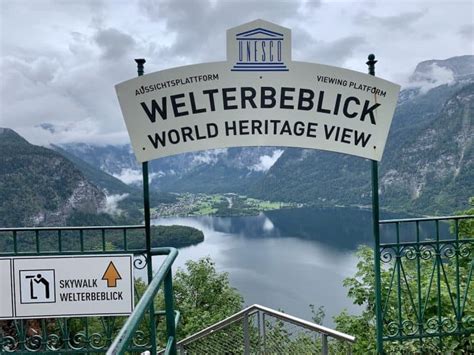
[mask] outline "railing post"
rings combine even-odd
[[[263,344],[264,354],[267,354],[266,343],[266,327],[265,312],[262,311],[262,322],[263,340]]]
[[[150,209],[149,184],[148,162],[143,162],[142,165],[143,187],[144,205],[144,215],[145,233],[146,251],[147,273],[148,285],[153,278],[152,257],[151,250],[151,232]],[[154,307],[154,303],[152,302],[149,307],[150,317],[150,337],[151,353],[154,354],[157,352],[156,335],[156,328]],[[147,61],[144,59],[134,59],[137,64],[137,72],[138,76],[142,76],[144,73],[144,65]]]
[[[322,343],[322,355],[328,355],[328,343],[327,334],[322,334],[322,339],[321,337]]]
[[[371,163],[372,167],[371,171],[372,179],[372,209],[373,223],[374,245],[375,292],[376,334],[376,338],[377,354],[383,354],[383,332],[382,313],[381,286],[380,263],[380,238],[379,219],[380,221],[379,212],[379,198],[378,167],[378,162],[372,159]],[[370,54],[366,63],[368,66],[369,75],[375,76],[375,63],[376,65],[375,55]]]
[[[167,336],[169,340],[172,336],[172,345],[170,349],[170,354],[175,355],[176,353],[176,336],[175,321],[174,302],[172,280],[172,272],[171,266],[165,277],[164,282],[164,291],[166,314]]]
[[[244,355],[250,355],[250,342],[248,324],[248,316],[249,315],[245,314],[242,320],[243,322],[243,328],[244,348]]]

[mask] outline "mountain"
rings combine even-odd
[[[126,183],[133,183],[137,178],[133,179],[134,175],[131,173],[127,176],[127,172],[135,172],[139,172],[139,177],[141,180],[141,167],[134,156],[130,145],[106,145],[102,146],[96,145],[91,145],[83,143],[72,143],[59,146],[62,151],[79,158],[90,165],[103,171],[110,175],[120,178],[122,173],[124,175],[123,180]]]
[[[52,148],[71,162],[84,176],[89,181],[99,188],[106,196],[106,205],[100,214],[75,213],[74,217],[68,219],[68,224],[81,225],[90,225],[137,224],[142,223],[143,217],[142,209],[143,207],[143,192],[140,186],[134,185],[128,185],[115,177],[90,164],[58,146],[53,145]],[[150,199],[151,207],[155,207],[162,203],[171,203],[176,202],[176,196],[169,193],[150,190]],[[80,145],[81,150],[85,152],[84,157],[94,161],[97,157],[97,155],[89,153],[85,145]],[[141,172],[137,172],[141,184]],[[112,159],[107,160],[112,167]],[[117,158],[123,155],[118,154]],[[120,146],[118,150],[120,153]]]
[[[151,180],[151,186],[161,191],[176,192],[244,192],[246,188],[263,175],[284,151],[278,148],[266,147],[255,147],[253,148],[241,148],[219,149],[193,153],[189,153],[163,158],[150,162],[149,168]],[[141,167],[135,158],[129,145],[113,146],[96,146],[79,143],[80,144],[63,144],[60,148],[67,153],[77,157],[91,165],[104,171],[116,177],[129,184],[141,183],[142,176]]]
[[[381,207],[389,210],[429,214],[452,213],[467,206],[468,198],[474,194],[474,149],[473,145],[474,85],[474,56],[464,56],[441,60],[433,60],[420,63],[411,77],[412,81],[408,88],[402,91],[392,124],[383,159],[380,164],[379,177]],[[251,187],[253,195],[268,199],[348,205],[369,205],[371,187],[370,162],[360,158],[329,152],[295,149],[287,149],[261,180]]]
[[[11,227],[45,225],[63,225],[75,212],[93,214],[105,207],[105,194],[93,184],[68,160],[53,150],[31,144],[11,129],[0,128],[0,227]]]
[[[138,189],[128,185],[116,178],[93,166],[81,159],[58,146],[54,145],[51,147],[57,152],[73,163],[77,169],[81,171],[85,178],[104,191],[107,195],[116,194],[129,194],[138,191]]]
[[[410,82],[401,92],[379,171],[380,197],[382,207],[389,210],[429,214],[450,213],[467,207],[467,199],[474,194],[473,163],[473,112],[474,56],[460,56],[442,60],[430,60],[419,63],[410,78]],[[256,148],[230,148],[177,155],[150,162],[151,185],[155,189],[174,192],[238,192],[264,199],[330,205],[370,205],[371,187],[370,162],[360,158],[323,151],[289,148],[260,147]],[[65,151],[110,174],[129,184],[141,183],[141,169],[128,145],[102,147],[83,144],[70,144],[61,146]]]
[[[445,77],[451,77],[458,82],[466,80],[471,81],[474,76],[474,61],[472,55],[466,55],[462,56],[458,56],[443,60],[429,60],[419,63],[410,79],[413,82],[425,81],[434,82],[439,81],[439,76],[433,75],[433,71],[439,73],[440,69],[445,72]]]

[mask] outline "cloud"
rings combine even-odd
[[[361,25],[372,27],[372,28],[383,27],[393,31],[409,31],[411,26],[421,19],[425,15],[426,11],[414,11],[412,12],[406,12],[395,15],[385,16],[375,16],[368,12],[360,13],[355,17],[354,22]]]
[[[113,176],[119,179],[123,182],[130,185],[134,185],[136,184],[141,185],[143,176],[141,170],[136,170],[128,168],[123,168],[120,173],[121,174],[113,174]],[[150,173],[149,176],[149,180],[150,182],[155,178],[160,176],[160,173]]]
[[[454,73],[450,69],[445,67],[439,66],[435,63],[429,65],[425,70],[416,72],[411,81],[405,88],[419,88],[421,93],[425,93],[434,88],[441,85],[447,84],[449,85],[455,82]]]
[[[262,227],[265,232],[270,232],[274,230],[274,225],[271,220],[267,217],[266,216]]]
[[[2,79],[0,86],[1,99],[0,114],[2,125],[13,128],[33,143],[42,145],[75,142],[87,142],[95,144],[123,144],[129,141],[117,102],[114,87],[116,83],[135,75],[133,61],[126,55],[136,46],[130,36],[112,28],[108,28],[104,30],[97,29],[87,33],[71,32],[68,41],[67,49],[58,55],[45,49],[42,56],[35,58],[24,56],[2,56],[0,60]],[[54,129],[44,129],[45,122]]]
[[[113,176],[121,180],[122,181],[127,184],[135,184],[140,183],[141,185],[142,179],[142,171],[138,170],[134,170],[129,168],[125,168],[121,170],[120,174],[113,174]]]
[[[95,120],[90,118],[86,118],[78,121],[49,123],[50,122],[43,123],[30,127],[24,127],[18,132],[25,137],[36,136],[32,143],[41,145],[60,144],[76,143],[78,142],[101,146],[122,142],[128,140],[128,136],[126,132],[121,131],[115,132],[102,132],[99,123]],[[100,140],[96,139],[100,136]],[[37,131],[41,129],[44,131]]]
[[[458,34],[460,34],[462,38],[467,40],[470,41],[471,45],[471,47],[473,46],[472,43],[474,40],[474,24],[468,24],[461,26],[458,32]]]
[[[47,131],[48,131],[53,134],[56,133],[56,128],[53,124],[47,123],[43,123],[37,126],[37,127],[41,128]]]
[[[373,52],[378,56],[377,74],[387,79],[399,82],[404,70],[408,71],[421,61],[474,53],[474,47],[465,44],[472,40],[472,5],[470,1],[428,3],[427,1],[387,2],[360,1],[348,3],[343,1],[298,0],[294,1],[206,0],[142,0],[120,1],[102,0],[68,1],[46,0],[20,1],[0,1],[0,22],[3,30],[0,45],[0,125],[16,130],[34,144],[81,142],[103,145],[129,143],[128,137],[113,86],[136,76],[135,56],[148,59],[144,71],[148,72],[194,63],[225,60],[226,29],[260,18],[273,22],[292,29],[293,59],[341,66],[364,72],[367,54]]]
[[[294,49],[296,56],[303,55],[308,58],[309,61],[315,61],[319,63],[333,65],[337,66],[345,64],[345,61],[353,56],[355,51],[366,43],[365,37],[355,35],[342,38],[331,41],[326,41],[313,39],[307,32],[294,39]]]
[[[306,3],[302,1],[273,1],[269,0],[253,1],[248,0],[236,1],[188,0],[179,1],[173,0],[156,1],[152,0],[141,0],[140,4],[143,12],[151,21],[165,21],[167,30],[175,35],[174,42],[162,51],[167,55],[176,56],[196,62],[207,60],[223,60],[225,55],[225,41],[226,29],[260,18],[283,25],[301,16],[306,8],[319,8],[321,1],[310,1]]]
[[[131,36],[120,31],[114,28],[107,28],[109,29],[100,30],[96,33],[95,38],[96,42],[103,52],[103,57],[107,59],[117,59],[122,57],[133,49],[135,45],[135,41]]]
[[[217,163],[217,162],[222,155],[226,155],[227,153],[227,149],[213,149],[215,150],[211,150],[199,152],[194,155],[193,158],[192,164],[213,164]]]
[[[126,193],[124,194],[120,194],[106,195],[106,203],[102,211],[111,215],[119,215],[123,213],[123,211],[122,210],[118,208],[118,203],[126,198],[130,194]]]
[[[264,172],[269,170],[280,157],[283,153],[284,151],[280,149],[273,151],[272,155],[271,156],[267,155],[260,156],[259,159],[259,163],[256,164],[248,168],[251,170],[260,172]]]

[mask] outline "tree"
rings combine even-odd
[[[177,331],[178,339],[182,339],[226,318],[242,309],[243,299],[236,289],[230,286],[228,275],[227,273],[216,271],[215,264],[209,256],[195,261],[190,260],[186,262],[186,270],[178,269],[173,279],[173,284],[175,300],[175,308],[181,312],[181,318]],[[164,302],[162,293],[161,292],[158,303],[158,309],[164,309]]]

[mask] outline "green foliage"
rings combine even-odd
[[[204,236],[203,232],[197,229],[192,227],[176,225],[170,226],[152,226],[152,245],[155,247],[159,247],[166,246],[179,248],[197,244],[204,240]]]
[[[440,318],[445,328],[450,329],[456,326],[455,304],[457,295],[456,286],[456,269],[459,268],[459,285],[461,302],[465,302],[463,317],[465,326],[469,324],[469,317],[474,317],[473,286],[469,276],[472,271],[472,244],[464,244],[456,257],[447,249],[441,249],[439,259],[435,253],[435,249],[422,249],[421,254],[425,257],[415,258],[415,254],[397,258],[393,256],[392,262],[382,263],[381,271],[382,299],[384,314],[384,334],[387,335],[397,330],[399,316],[403,320],[401,324],[405,334],[411,331],[411,323],[417,330],[419,306],[417,297],[420,297],[423,311],[422,320],[426,332],[438,331],[437,322],[429,323]],[[357,341],[353,349],[355,354],[375,353],[375,276],[373,262],[374,258],[373,250],[366,246],[361,246],[357,253],[358,258],[357,271],[354,276],[344,280],[344,286],[348,288],[348,295],[354,303],[363,307],[360,315],[350,315],[345,311],[334,317],[337,330],[356,336]],[[442,348],[448,352],[471,353],[474,349],[474,336],[443,336]],[[384,350],[388,353],[414,353],[419,351],[420,342],[416,339],[399,342],[384,342]],[[471,220],[459,222],[460,239],[474,237],[474,225]],[[428,337],[423,340],[423,351],[430,353],[439,351],[440,341],[438,337]],[[400,296],[397,291],[397,277],[400,271]],[[438,284],[435,270],[439,270],[441,279]],[[460,214],[474,214],[473,208]],[[422,292],[417,296],[418,282]],[[440,297],[437,296],[437,288],[440,292]],[[454,224],[450,230],[454,231]]]
[[[470,236],[474,235],[474,217],[473,219],[461,220],[458,226],[460,236]],[[455,214],[462,215],[474,215],[474,197],[470,197],[469,202],[470,208],[464,211],[460,211]],[[451,231],[454,232],[455,228],[454,224],[451,227]]]
[[[178,339],[182,339],[215,323],[241,310],[243,299],[236,289],[230,286],[228,275],[227,273],[218,272],[215,267],[215,263],[208,256],[197,261],[190,260],[186,262],[186,270],[178,269],[173,279],[173,283],[175,299],[176,309],[181,312],[181,318],[178,330]],[[164,309],[164,303],[163,294],[160,293],[157,305],[158,309]]]
[[[118,208],[125,211],[126,215],[131,222],[137,224],[143,222],[143,194],[140,190],[135,190],[125,198],[118,202]],[[170,193],[162,192],[150,191],[150,201],[152,208],[160,204],[168,204],[176,202],[176,195]]]
[[[325,311],[325,307],[323,306],[319,306],[318,309],[315,309],[315,305],[311,304],[309,306],[311,310],[313,322],[317,324],[322,325],[326,314]]]
[[[344,286],[349,288],[348,296],[353,299],[353,303],[359,305],[365,306],[360,315],[349,315],[346,310],[334,317],[334,321],[338,330],[356,337],[356,342],[353,348],[354,354],[375,353],[375,295],[374,284],[375,278],[373,264],[373,251],[368,247],[364,246],[359,249],[357,253],[359,261],[357,265],[357,271],[354,277],[348,278],[344,281]]]
[[[117,224],[115,220],[111,215],[104,213],[89,213],[87,212],[74,210],[68,217],[66,220],[66,226],[109,226]]]

